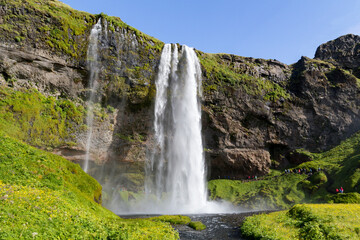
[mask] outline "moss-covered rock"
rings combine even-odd
[[[200,231],[206,229],[206,224],[205,226],[202,222],[198,221],[192,221],[187,225],[190,227],[194,229],[195,230]]]
[[[168,222],[174,225],[186,225],[190,223],[191,221],[191,219],[190,218],[186,216],[176,215],[164,215],[162,216],[149,218],[150,220],[155,221]]]
[[[15,92],[12,88],[0,86],[0,129],[9,135],[17,138],[37,147],[50,149],[61,146],[72,146],[76,144],[75,133],[83,130],[84,126],[85,110],[81,104],[77,104],[70,100],[66,99],[57,99],[53,97],[47,97],[33,89],[23,89]]]

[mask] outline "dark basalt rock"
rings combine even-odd
[[[315,58],[318,59],[332,62],[338,66],[347,69],[355,69],[360,67],[360,36],[351,34],[347,34],[336,39],[323,44],[318,47],[315,54]]]
[[[278,74],[274,75],[263,75],[267,79],[276,79],[286,82],[286,89],[292,95],[289,100],[273,102],[265,101],[256,96],[251,96],[240,89],[232,89],[232,91],[209,93],[204,96],[204,108],[203,130],[205,134],[206,148],[218,154],[210,154],[208,158],[210,162],[211,175],[214,179],[221,175],[219,171],[224,170],[223,175],[228,176],[241,177],[245,174],[243,170],[238,169],[239,161],[230,161],[228,150],[235,151],[242,149],[264,150],[269,152],[272,159],[280,163],[279,168],[309,160],[304,157],[290,154],[296,149],[303,148],[313,152],[325,151],[336,145],[356,132],[360,130],[360,90],[356,78],[351,73],[328,62],[302,57],[297,63],[292,66],[290,76],[286,75],[290,67],[285,65],[276,65]],[[257,176],[266,173],[266,169],[256,168],[256,164],[248,159],[240,162],[247,162],[249,174],[251,174],[250,169],[256,169]],[[262,60],[257,60],[262,63],[256,69],[263,69],[264,64],[270,73],[269,62]],[[269,167],[269,163],[257,158],[259,162]],[[259,71],[253,70],[252,75],[260,76]],[[288,76],[284,80],[282,76]]]

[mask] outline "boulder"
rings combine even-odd
[[[211,161],[211,178],[221,178],[240,179],[244,179],[248,176],[260,176],[268,174],[271,163],[270,156],[269,152],[261,149],[226,149],[220,153],[216,156],[214,155]]]
[[[340,37],[336,39],[320,45],[317,49],[315,54],[315,58],[317,59],[329,61],[343,68],[350,69],[354,69],[360,67],[360,36],[352,34],[348,34]]]

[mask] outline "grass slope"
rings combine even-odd
[[[289,210],[267,214],[258,215],[249,217],[245,220],[241,228],[243,235],[251,239],[274,239],[278,240],[282,239],[286,240],[291,239],[306,239],[310,240],[333,239],[360,239],[360,204],[307,204],[305,205],[296,205]]]
[[[306,175],[299,175],[296,174],[292,175],[285,175],[269,177],[262,180],[248,182],[244,182],[236,180],[213,180],[208,183],[208,187],[211,193],[211,199],[224,199],[246,208],[255,209],[259,208],[262,209],[275,209],[279,208],[284,209],[290,207],[295,203],[303,201],[307,198],[307,194],[303,191],[301,183],[306,179]]]
[[[359,192],[360,188],[360,133],[357,133],[336,147],[326,152],[316,154],[307,152],[303,150],[298,151],[308,155],[313,160],[292,168],[295,169],[303,168],[308,169],[324,169],[324,172],[317,172],[310,177],[306,175],[293,174],[285,174],[275,170],[273,176],[266,177],[262,180],[246,182],[229,180],[212,180],[208,184],[212,199],[225,199],[248,208],[255,208],[286,209],[298,203],[314,203],[319,202],[323,203],[330,202],[358,202],[358,195],[354,194],[336,195],[335,189],[342,186],[346,193],[353,192]]]
[[[36,149],[7,136],[1,132],[0,137],[0,239],[30,239],[34,237],[45,239],[53,239],[57,238],[64,239],[178,239],[178,234],[171,227],[169,223],[141,219],[129,220],[124,220],[104,208],[97,202],[101,202],[101,186],[92,178],[82,171],[80,167],[60,157],[47,152]]]

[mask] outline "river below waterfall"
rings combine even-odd
[[[175,225],[174,227],[179,233],[181,240],[215,240],[238,239],[239,240],[246,239],[241,237],[240,227],[241,223],[245,220],[246,217],[258,214],[271,212],[273,211],[256,211],[252,212],[248,212],[229,214],[205,214],[185,215],[190,217],[192,221],[200,221],[205,224],[207,228],[201,231],[197,231],[191,228],[186,225]],[[143,218],[152,217],[149,215],[136,215],[132,216],[120,216],[123,218]]]

